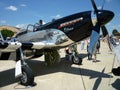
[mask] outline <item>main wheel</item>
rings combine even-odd
[[[77,55],[76,55],[72,57],[72,60],[73,64],[82,65],[82,58],[81,58]]]
[[[26,86],[29,85],[33,85],[34,81],[34,75],[32,71],[28,65],[26,65],[22,67],[22,77],[21,75],[20,80],[21,84]]]

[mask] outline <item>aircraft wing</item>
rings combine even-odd
[[[25,49],[37,49],[50,48],[55,46],[57,45],[53,42],[42,41],[40,42],[23,42],[22,44],[22,48]]]
[[[16,41],[0,41],[0,60],[6,60],[13,59],[14,58],[12,53],[15,52],[16,52],[16,50],[20,48],[22,45],[20,42]]]
[[[21,47],[22,44],[20,42],[16,41],[15,42],[11,41],[0,41],[0,52],[13,52],[17,50],[17,49]]]

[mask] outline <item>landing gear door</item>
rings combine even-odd
[[[18,60],[16,64],[15,71],[15,77],[18,77],[22,75],[22,71],[21,64],[21,60]]]

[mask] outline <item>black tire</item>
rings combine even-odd
[[[81,59],[78,55],[74,56],[76,57],[72,56],[72,62],[73,64],[82,65],[82,57]]]
[[[116,76],[120,76],[120,67],[116,68],[114,68],[112,69],[112,73]]]
[[[22,67],[22,76],[20,78],[20,82],[21,84],[26,86],[31,85],[33,85],[34,81],[34,75],[32,71],[28,65],[26,65]]]

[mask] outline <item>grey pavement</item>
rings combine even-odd
[[[31,60],[27,60],[28,65],[31,67],[35,74],[35,82],[37,85],[33,87],[26,87],[19,84],[18,80],[15,80],[14,76],[14,72],[15,62],[11,60],[6,61],[2,60],[0,60],[0,90],[119,90],[120,88],[120,80],[118,76],[114,76],[111,72],[110,74],[112,67],[117,68],[119,65],[115,57],[115,60],[114,65],[113,65],[114,53],[108,53],[108,49],[109,51],[107,44],[102,42],[101,48],[100,50],[101,54],[97,54],[97,62],[94,62],[87,60],[87,54],[86,49],[84,50],[80,50],[80,45],[78,45],[78,50],[80,54],[80,55],[83,59],[83,65],[75,65],[70,61],[65,60],[64,58],[65,56],[64,49],[61,49],[60,51],[61,59],[62,57],[61,62],[49,67],[45,66],[44,59],[44,57],[36,58]]]

